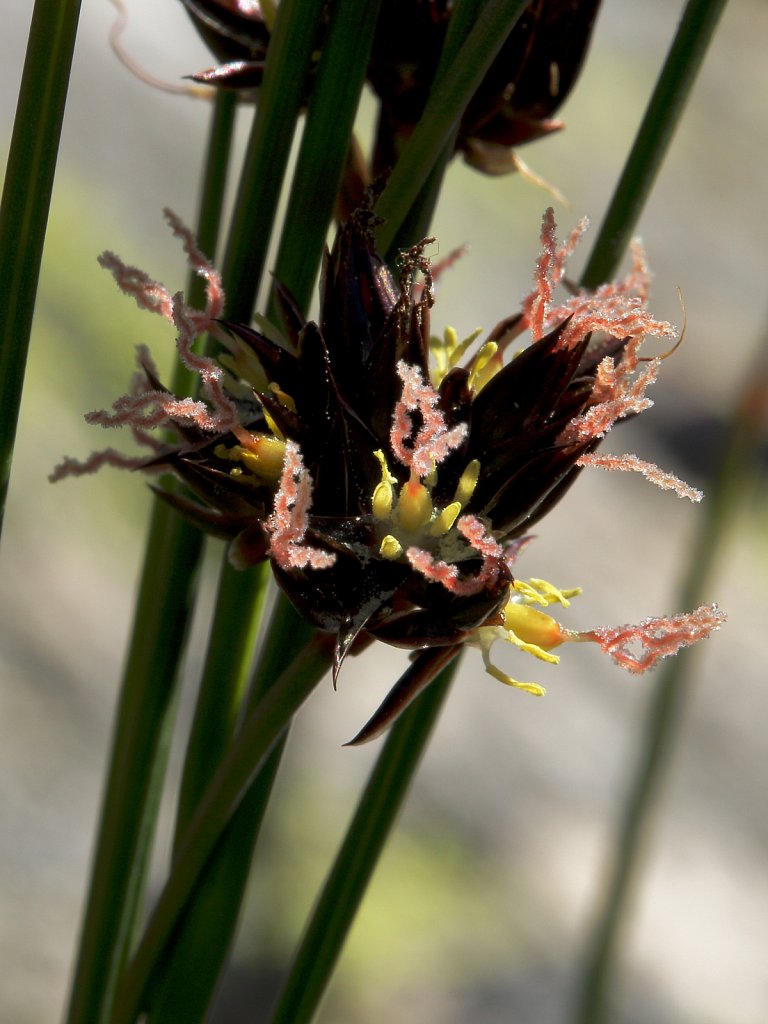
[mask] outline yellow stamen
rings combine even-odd
[[[384,453],[380,450],[376,450],[374,455],[380,463],[382,479],[374,490],[372,501],[372,508],[374,516],[380,520],[387,520],[391,515],[394,499],[394,491],[393,486],[397,481],[390,471]]]
[[[504,673],[488,659],[490,658],[484,656],[486,671],[494,678],[506,685],[518,688],[536,696],[543,696],[546,692],[545,688],[539,684],[531,682],[521,682]]]
[[[271,437],[265,434],[250,435],[247,446],[241,445],[235,445],[228,449],[223,445],[219,445],[215,448],[214,452],[217,457],[239,463],[254,475],[271,482],[280,479],[285,453],[285,445],[283,441],[275,437]]]
[[[459,343],[457,333],[453,327],[447,327],[444,332],[443,338],[434,337],[430,338],[430,349],[433,356],[435,365],[430,375],[433,386],[438,387],[450,369],[456,366],[468,348],[478,337],[482,332],[482,328],[477,328]]]
[[[533,577],[528,581],[516,579],[512,585],[515,591],[521,595],[526,602],[539,604],[545,607],[553,603],[559,603],[566,608],[570,606],[569,598],[577,596],[582,592],[580,587],[566,590],[561,590],[547,581]]]
[[[583,589],[579,587],[562,590],[545,580],[536,578],[530,578],[529,581],[545,599],[547,604],[558,603],[566,608],[570,607],[570,598],[580,595]]]
[[[475,459],[468,463],[462,474],[456,489],[454,500],[463,508],[473,495],[479,477],[480,469],[480,462]]]
[[[462,505],[458,502],[453,502],[445,507],[436,517],[429,526],[429,533],[433,536],[440,536],[448,532],[452,527],[461,511]]]
[[[372,508],[375,518],[382,520],[387,520],[391,514],[393,503],[393,487],[387,482],[382,482],[377,484],[374,490],[372,500]]]
[[[296,405],[294,399],[288,394],[280,389],[280,387],[274,382],[269,384],[269,390],[275,395],[282,405],[289,409],[292,412],[296,413]]]
[[[501,361],[494,359],[498,350],[498,343],[489,341],[482,346],[473,361],[468,383],[470,390],[478,393],[498,371],[501,367]]]
[[[401,545],[394,536],[388,535],[383,538],[380,547],[380,554],[385,558],[391,560],[397,559],[402,553],[403,549]]]

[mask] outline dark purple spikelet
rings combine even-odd
[[[597,456],[594,449],[613,424],[650,406],[646,390],[656,377],[662,356],[641,362],[638,351],[646,336],[673,336],[672,326],[654,319],[645,307],[649,272],[637,247],[631,272],[622,280],[592,292],[580,291],[558,305],[553,296],[585,223],[558,245],[552,211],[545,213],[533,287],[518,314],[505,319],[484,339],[430,334],[434,276],[422,243],[403,253],[397,277],[374,251],[371,212],[363,209],[342,228],[324,261],[318,323],[304,319],[286,288],[276,286],[281,328],[260,319],[255,327],[217,320],[224,301],[217,273],[197,250],[189,233],[169,214],[194,267],[208,282],[208,307],[200,313],[112,255],[104,260],[126,292],[176,324],[182,361],[201,376],[202,399],[178,398],[163,388],[145,350],[140,352],[141,374],[130,394],[116,401],[111,412],[88,414],[92,423],[130,426],[139,442],[152,447],[151,457],[123,460],[110,449],[81,465],[67,460],[53,478],[116,462],[156,473],[171,472],[187,486],[186,495],[156,490],[199,527],[231,540],[231,561],[242,569],[269,558],[276,580],[305,619],[336,636],[335,673],[355,642],[374,639],[425,653],[408,676],[413,697],[432,671],[466,644],[481,648],[488,672],[505,682],[541,694],[538,683],[518,683],[490,662],[490,646],[501,638],[548,662],[559,660],[550,650],[566,641],[595,641],[633,672],[718,627],[723,618],[713,605],[686,616],[648,620],[640,626],[578,632],[566,629],[540,609],[556,602],[565,607],[578,590],[561,590],[544,581],[515,579],[512,566],[532,527],[561,499],[585,465],[642,472],[652,481],[697,501],[698,492],[636,456]],[[217,360],[193,354],[194,336],[212,329],[223,345]],[[384,727],[404,704],[404,683],[374,720],[364,739]],[[155,427],[172,427],[178,441],[161,445],[148,433]],[[509,358],[509,348],[529,330],[529,346]],[[627,644],[644,642],[647,656],[635,660]]]

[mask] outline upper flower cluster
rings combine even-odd
[[[641,360],[639,348],[647,336],[672,337],[675,331],[646,310],[648,272],[641,249],[634,247],[632,271],[621,281],[556,302],[554,295],[584,223],[559,245],[551,209],[544,216],[533,288],[518,313],[502,321],[482,342],[477,333],[461,341],[451,329],[436,338],[429,330],[435,277],[422,242],[403,254],[397,278],[373,249],[370,212],[361,211],[342,229],[324,263],[319,321],[307,322],[284,287],[276,288],[282,329],[261,320],[257,329],[220,320],[223,302],[219,278],[176,217],[169,216],[193,266],[208,280],[208,307],[202,314],[109,253],[102,258],[126,292],[176,324],[181,357],[201,378],[203,399],[179,398],[164,390],[145,350],[138,352],[141,373],[132,391],[106,412],[89,414],[91,423],[129,425],[140,442],[153,445],[151,458],[128,460],[109,449],[82,465],[67,460],[53,477],[116,462],[155,472],[170,470],[188,486],[191,495],[161,494],[199,525],[231,539],[231,558],[242,568],[269,557],[277,579],[296,607],[319,628],[336,634],[336,670],[358,636],[412,648],[480,647],[488,669],[497,679],[539,693],[540,685],[515,681],[490,662],[490,647],[501,638],[546,661],[557,661],[551,650],[566,641],[594,641],[630,671],[642,671],[663,656],[717,628],[722,618],[714,606],[683,616],[647,620],[639,626],[577,632],[566,629],[542,609],[555,603],[565,607],[578,590],[561,590],[544,581],[515,579],[513,561],[532,527],[566,492],[584,465],[639,470],[655,482],[696,500],[701,496],[678,479],[633,456],[599,456],[594,449],[613,424],[650,406],[646,393],[664,357]],[[193,354],[192,341],[205,330],[212,330],[223,344],[217,360]],[[158,426],[173,426],[179,441],[160,445],[148,432]],[[509,355],[526,331],[532,338],[528,347]]]
[[[580,72],[601,0],[532,0],[520,16],[464,113],[457,135],[456,147],[470,165],[493,175],[525,168],[514,153],[514,148],[564,127],[553,115],[568,96]],[[367,77],[381,103],[374,148],[372,173],[376,176],[391,169],[403,145],[421,117],[436,74],[454,6],[453,0],[383,0],[375,33]],[[261,86],[276,4],[246,0],[182,0],[196,27],[221,64],[192,76],[197,82],[249,91]],[[322,26],[317,48],[322,47]]]

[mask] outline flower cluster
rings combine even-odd
[[[462,117],[455,146],[470,165],[486,173],[501,174],[516,170],[529,173],[514,148],[563,128],[563,123],[552,116],[567,98],[581,69],[601,0],[532,0],[519,18]],[[381,104],[371,166],[373,177],[391,170],[400,150],[420,119],[436,74],[454,6],[452,0],[383,0],[374,38],[367,77]],[[198,31],[221,63],[190,77],[203,84],[250,91],[260,87],[277,5],[260,0],[182,0]],[[317,45],[322,48],[323,23]]]
[[[139,349],[140,378],[109,412],[89,413],[88,421],[105,426],[129,425],[139,442],[152,448],[150,457],[126,459],[110,449],[81,464],[66,460],[53,477],[94,470],[106,461],[174,475],[187,486],[187,494],[159,492],[200,526],[231,540],[231,559],[240,568],[270,558],[276,579],[299,611],[317,627],[336,634],[336,673],[354,642],[373,638],[407,648],[454,652],[464,644],[480,648],[489,673],[508,684],[542,694],[539,684],[518,682],[493,665],[489,650],[501,639],[545,661],[558,662],[553,649],[568,641],[595,642],[621,666],[637,673],[718,628],[724,618],[714,605],[684,615],[649,619],[639,625],[578,631],[566,629],[544,609],[555,603],[566,609],[578,589],[562,590],[543,580],[515,578],[513,564],[533,525],[560,500],[584,466],[639,471],[652,481],[696,501],[700,493],[637,456],[598,456],[597,444],[616,422],[650,407],[647,391],[664,357],[645,359],[638,354],[646,337],[672,338],[675,330],[647,312],[648,271],[640,246],[633,248],[633,268],[624,279],[591,292],[577,291],[560,304],[553,296],[586,223],[582,223],[559,245],[551,209],[544,216],[533,287],[519,313],[504,320],[481,342],[478,332],[461,341],[452,329],[435,338],[429,329],[435,277],[422,243],[403,254],[397,278],[373,248],[372,214],[362,210],[342,229],[324,263],[319,322],[307,322],[284,287],[276,286],[281,328],[260,319],[255,327],[221,321],[223,298],[218,276],[175,216],[168,214],[173,230],[182,238],[190,263],[207,281],[208,307],[200,313],[109,253],[102,260],[126,292],[176,325],[180,359],[200,376],[202,398],[179,398],[164,390],[145,350]],[[223,347],[217,359],[194,354],[191,342],[203,331],[213,331]],[[149,434],[156,427],[173,428],[177,441],[162,445]],[[526,331],[531,344],[509,355]]]

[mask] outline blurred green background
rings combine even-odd
[[[162,369],[171,364],[173,332],[120,295],[94,258],[107,247],[176,290],[185,282],[181,255],[159,213],[166,204],[192,224],[209,106],[147,88],[116,62],[106,42],[115,11],[105,0],[84,0],[0,560],[0,1018],[19,1024],[56,1020],[61,1014],[79,921],[104,762],[148,508],[143,481],[114,471],[50,486],[46,476],[61,457],[128,440],[84,426],[82,412],[108,406],[128,383],[136,343],[148,343]],[[397,835],[388,848],[324,1008],[322,1022],[566,1022],[579,960],[651,680],[626,676],[591,649],[573,649],[556,671],[513,652],[501,654],[510,671],[549,686],[543,701],[510,691],[485,676],[478,657],[468,654]],[[768,1016],[765,691],[762,647],[766,604],[765,479],[751,486],[709,595],[730,613],[729,625],[699,651],[694,695],[633,914],[616,1020],[762,1024]],[[655,274],[651,307],[658,316],[682,323],[678,286],[684,295],[688,335],[654,389],[655,409],[609,438],[612,451],[633,451],[703,486],[722,442],[722,425],[766,326],[765,187],[768,8],[759,0],[742,0],[727,11],[640,227]],[[324,683],[299,718],[268,822],[237,949],[217,1006],[216,1021],[260,1020],[377,749],[342,750],[402,666],[402,655],[379,646],[345,667],[337,694]],[[699,510],[634,478],[591,472],[543,524],[521,563],[521,573],[586,588],[564,621],[578,629],[671,612]],[[680,2],[605,0],[586,68],[563,113],[568,129],[520,154],[569,198],[573,208],[555,208],[563,235],[583,212],[599,223],[682,9]],[[450,171],[434,228],[442,254],[467,241],[472,249],[443,279],[432,319],[435,329],[489,327],[514,310],[530,284],[541,212],[550,198],[520,178],[487,179],[457,164]],[[212,63],[176,1],[131,0],[125,45],[147,70],[170,82]],[[9,138],[32,5],[9,4],[0,43],[0,138]],[[186,669],[193,684],[203,647],[212,573],[221,553],[215,544],[207,565],[198,627]],[[164,831],[156,854],[159,883],[169,842]],[[238,145],[242,147],[249,114],[242,111]],[[575,275],[588,250],[589,240],[570,268]]]

